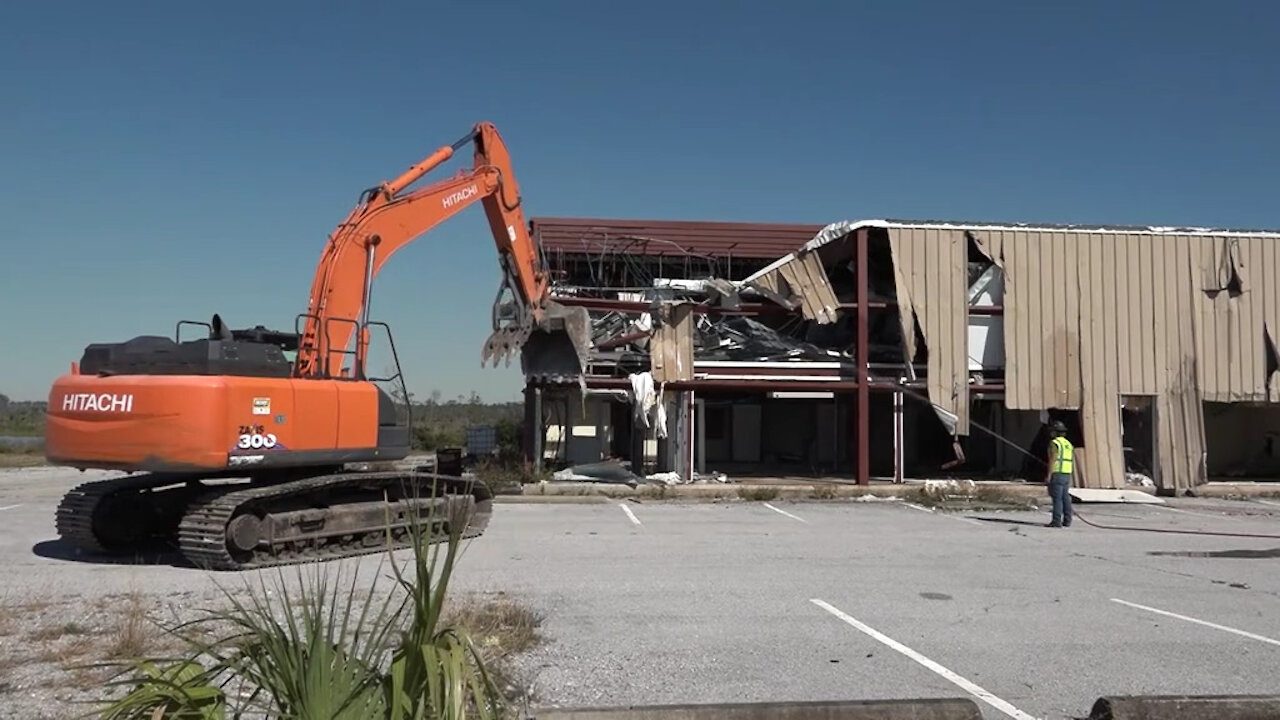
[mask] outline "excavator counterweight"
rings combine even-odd
[[[397,357],[392,379],[373,379],[366,368],[372,332],[390,328],[369,318],[376,274],[397,250],[477,202],[481,203],[492,230],[502,275],[493,310],[493,333],[482,348],[482,363],[519,355],[526,374],[580,379],[591,357],[591,322],[584,309],[563,307],[550,300],[549,281],[523,215],[522,200],[506,147],[493,124],[479,123],[459,141],[442,147],[395,179],[367,189],[324,244],[307,303],[294,333],[257,328],[233,331],[216,314],[211,323],[179,323],[176,337],[144,336],[121,343],[94,343],[50,389],[45,454],[53,465],[121,470],[130,475],[81,485],[68,493],[55,513],[61,538],[90,553],[131,553],[155,543],[179,550],[191,563],[215,569],[237,569],[367,553],[408,542],[414,518],[448,518],[437,530],[442,538],[450,523],[461,523],[463,536],[480,535],[488,522],[492,498],[484,484],[423,469],[368,471],[360,465],[405,460],[411,453],[412,417]],[[473,165],[454,176],[411,191],[410,187],[469,143],[475,146]],[[187,324],[205,325],[208,337],[183,341],[180,330]]]

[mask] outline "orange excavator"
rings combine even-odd
[[[369,464],[406,459],[411,450],[411,408],[388,325],[369,319],[374,277],[397,250],[478,201],[483,205],[498,251],[502,278],[493,310],[493,331],[481,350],[482,366],[520,353],[526,376],[581,378],[591,352],[590,320],[583,308],[567,308],[549,300],[547,272],[528,230],[507,149],[493,124],[480,123],[456,143],[444,146],[394,180],[363,191],[355,208],[330,236],[317,267],[306,312],[297,317],[293,334],[258,327],[232,331],[216,313],[210,323],[179,322],[174,336],[140,336],[126,342],[91,344],[50,389],[45,454],[53,465],[128,471],[124,476],[86,483],[69,491],[56,510],[56,527],[62,539],[90,553],[131,554],[150,547],[175,547],[194,565],[212,569],[242,569],[375,552],[388,546],[406,543],[414,517],[465,518],[464,537],[483,533],[492,510],[492,493],[481,482],[438,475],[426,468],[375,470]],[[415,190],[409,187],[469,143],[474,145],[474,164],[455,176]],[[385,334],[395,369],[388,377],[372,377],[367,366],[373,331]],[[187,324],[206,327],[206,337],[184,341],[180,335]]]

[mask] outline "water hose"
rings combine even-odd
[[[1091,521],[1073,508],[1073,516],[1090,526],[1101,529],[1172,534],[1207,536],[1234,537],[1258,539],[1273,539],[1280,540],[1280,535],[1252,533],[1241,533],[1132,527],[1099,524]],[[1042,458],[1036,457],[1016,443],[1003,436],[999,433],[971,419],[969,425],[977,427],[994,438],[1009,445],[1041,465],[1047,467],[1047,462]],[[901,391],[937,408],[928,397],[903,386]]]

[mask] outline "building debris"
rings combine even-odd
[[[659,391],[655,391],[654,376],[648,372],[631,374],[629,378],[631,385],[631,397],[636,420],[640,422],[644,428],[654,427],[658,437],[663,438],[667,437],[666,416],[666,408]]]
[[[744,280],[744,286],[761,289],[769,296],[785,298],[788,308],[799,307],[804,318],[823,324],[836,322],[839,304],[820,258],[816,253],[804,251],[790,254],[764,270]]]
[[[1149,488],[1179,493],[1233,468],[1280,466],[1280,443],[1257,433],[1218,432],[1216,461],[1210,457],[1205,425],[1205,403],[1273,405],[1280,402],[1279,285],[1265,277],[1280,265],[1276,233],[1180,228],[1132,228],[853,220],[822,226],[534,219],[533,229],[549,257],[557,300],[590,308],[594,350],[587,384],[595,388],[632,388],[632,424],[604,409],[583,409],[567,444],[582,444],[576,455],[644,451],[687,479],[707,463],[782,464],[794,471],[838,467],[866,483],[871,474],[928,473],[1005,473],[1039,481],[1040,438],[1050,413],[1069,421],[1082,484],[1096,488]],[[970,431],[979,418],[1011,440]],[[647,375],[653,387],[639,400],[634,378]],[[657,419],[676,410],[679,427],[670,431]],[[1127,405],[1151,416],[1132,428]],[[1136,445],[1146,459],[1136,468],[1125,464]],[[624,436],[633,428],[646,436],[636,445]],[[893,403],[870,399],[892,391]],[[1146,473],[1138,483],[1126,470]]]

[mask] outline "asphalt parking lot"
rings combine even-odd
[[[1221,537],[1098,529],[1079,522],[1069,529],[1044,528],[1047,513],[1011,512],[938,513],[896,502],[754,502],[686,503],[613,501],[599,504],[499,504],[486,535],[469,543],[458,571],[457,589],[500,591],[523,598],[544,616],[545,643],[519,661],[542,705],[598,705],[963,696],[977,699],[988,718],[1082,718],[1100,694],[1280,694],[1280,573],[1280,538]],[[203,594],[226,576],[166,565],[108,565],[67,558],[57,552],[51,516],[58,496],[83,476],[43,469],[0,473],[0,558],[6,578],[0,597],[11,604],[26,596],[71,597],[74,603],[133,588],[160,594]],[[1280,503],[1194,500],[1163,507],[1096,505],[1078,507],[1094,523],[1161,529],[1280,535]]]

